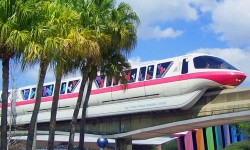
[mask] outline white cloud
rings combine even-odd
[[[129,59],[128,60],[131,65],[132,66],[137,65],[141,63],[141,58],[139,57],[133,57]]]
[[[21,78],[17,80],[21,80],[20,85],[18,85],[18,87],[22,86],[35,85],[37,84],[38,78],[39,69],[39,65],[35,65],[34,67],[27,68],[23,71],[20,70],[20,66],[18,66],[18,72],[21,76]],[[48,69],[48,70],[45,77],[45,82],[50,82],[55,81],[54,72],[50,69]]]
[[[31,85],[36,85],[37,83],[38,78],[39,66],[37,65],[33,67],[26,70],[27,71],[22,72],[22,82],[23,82],[22,86]],[[49,68],[47,71],[45,78],[45,83],[48,82],[55,82],[55,78],[53,70]],[[78,70],[76,73],[72,73],[67,75],[68,76],[63,76],[62,80],[75,77],[81,76],[80,72]]]
[[[121,2],[123,2],[128,3],[139,16],[142,21],[146,24],[150,24],[153,22],[157,22],[172,21],[178,19],[183,19],[187,21],[194,20],[198,19],[198,15],[196,9],[189,5],[193,1],[191,0],[185,0],[187,1],[177,0],[166,1],[160,0],[149,0],[144,2],[140,1],[128,0],[117,0],[117,5]]]
[[[211,1],[203,0],[204,1],[200,0],[190,0],[190,4],[194,6],[195,8],[199,10],[203,13],[210,12],[214,9],[215,6],[216,8],[217,3],[216,1],[210,0]]]
[[[214,32],[219,35],[219,39],[223,41],[227,41],[230,45],[235,45],[233,46],[246,44],[250,44],[249,38],[250,40],[250,27],[249,29],[250,23],[250,14],[249,10],[250,2],[249,0],[236,0],[238,1],[232,0],[228,0],[220,2],[217,6],[216,6],[212,12],[212,22],[210,25]]]
[[[138,36],[142,38],[143,39],[147,39],[154,38],[158,39],[165,38],[174,38],[179,36],[182,35],[183,31],[178,30],[174,31],[174,29],[170,28],[163,29],[162,31],[159,26],[155,26],[153,27],[146,27],[139,29]]]
[[[160,38],[174,38],[181,35],[184,32],[179,30],[173,31],[175,30],[171,27],[167,27],[160,29],[159,26],[158,26],[154,24],[161,23],[165,23],[168,21],[173,21],[177,19],[188,21],[198,20],[198,15],[196,9],[190,5],[191,1],[187,0],[188,1],[174,0],[169,1],[159,0],[149,0],[144,2],[140,1],[128,0],[117,0],[117,5],[121,2],[125,2],[129,4],[137,14],[141,20],[141,24],[138,28],[138,37],[141,38],[146,39],[155,38],[159,39]]]
[[[201,48],[194,51],[192,52],[197,52],[208,53],[219,57],[223,59],[238,69],[243,72],[248,76],[246,80],[246,82],[249,82],[250,84],[250,68],[249,70],[250,62],[250,51],[248,50],[244,50],[237,48],[228,48],[224,49],[216,48]]]
[[[214,0],[207,1],[203,0],[171,0],[167,1],[163,0],[148,0],[144,2],[140,1],[130,0],[117,0],[117,5],[121,2],[125,2],[129,4],[138,15],[141,20],[141,24],[138,28],[138,37],[144,39],[159,38],[174,38],[182,35],[183,31],[180,30],[175,27],[163,27],[164,24],[178,20],[193,21],[199,23],[200,19],[207,19],[204,26],[217,35],[219,40],[228,42],[229,45],[233,46],[246,45],[250,45],[250,27],[250,14],[249,10],[250,2],[249,0],[222,0],[218,1]],[[161,30],[156,24],[161,24]]]
[[[32,85],[36,84],[37,78],[38,69],[34,69],[34,71],[31,67],[31,69],[27,69],[23,71],[21,70],[21,66],[17,63],[16,63],[12,60],[10,61],[9,72],[9,88],[18,88],[23,86]],[[2,83],[2,78],[0,78],[0,83]],[[2,70],[0,72],[1,76],[2,74]],[[0,69],[2,69],[2,67],[1,65]],[[1,86],[0,89],[2,88]]]
[[[146,64],[151,62],[154,61],[156,60],[154,60],[142,61],[140,57],[136,56],[138,57],[133,57],[129,59],[128,60],[132,67],[136,65],[142,64]]]

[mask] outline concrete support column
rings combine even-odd
[[[116,139],[115,144],[115,150],[132,150],[132,140],[130,139]]]

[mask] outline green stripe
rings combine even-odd
[[[214,147],[214,141],[213,136],[212,127],[208,127],[204,130],[206,131],[206,135],[207,145],[208,150],[215,150]]]

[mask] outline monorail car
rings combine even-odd
[[[188,109],[195,104],[207,89],[218,88],[233,88],[241,84],[245,80],[246,75],[222,59],[208,54],[196,53],[173,58],[143,63],[136,66],[132,66],[131,70],[124,72],[128,81],[127,89],[125,91],[122,85],[118,84],[114,78],[111,82],[103,75],[99,75],[96,79],[93,84],[87,111],[87,117],[95,117],[116,115],[143,112],[176,109]],[[18,115],[24,115],[31,114],[34,107],[36,86],[28,86],[9,91],[9,103],[12,99],[15,103],[15,108]],[[81,77],[67,79],[62,81],[60,91],[58,111],[69,110],[69,109],[73,110],[76,103],[77,98],[81,81]],[[53,96],[54,82],[44,83],[42,98],[40,108],[41,113],[45,111],[50,110]],[[61,120],[65,119],[65,113],[62,118],[59,117],[56,119]],[[67,113],[70,119],[72,117],[72,113]]]

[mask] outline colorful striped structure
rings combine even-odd
[[[208,127],[201,129],[194,130],[175,134],[175,136],[178,136],[177,142],[178,144],[178,150],[219,150],[224,148],[229,145],[240,141],[247,140],[247,138],[239,131],[238,131],[229,125],[222,125],[220,126]]]

